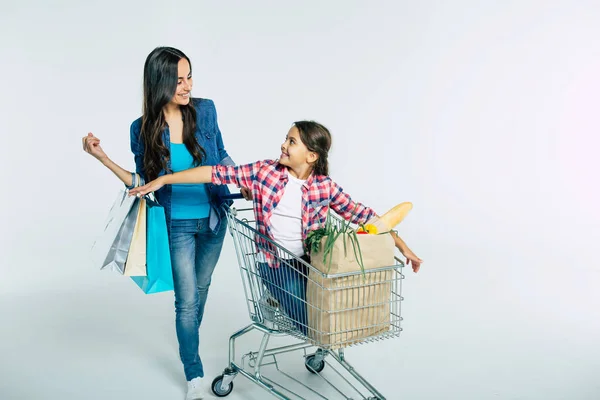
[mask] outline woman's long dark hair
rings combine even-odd
[[[166,123],[163,109],[173,98],[176,92],[178,80],[178,64],[181,59],[185,58],[190,65],[191,74],[191,63],[189,59],[184,53],[177,49],[169,47],[158,47],[149,54],[145,62],[143,85],[144,90],[143,111],[141,130],[141,137],[144,144],[144,171],[147,181],[156,179],[162,170],[168,171],[167,162],[170,156],[170,151],[164,143],[162,136]],[[196,112],[191,97],[190,102],[184,106],[180,106],[183,118],[183,142],[193,158],[195,165],[199,165],[206,153],[197,141],[194,134],[196,130]]]
[[[314,166],[313,170],[316,175],[321,175],[328,176],[328,153],[331,147],[332,140],[329,130],[321,124],[314,121],[297,121],[294,124],[299,131],[301,140],[310,152],[311,151],[317,153],[318,158]]]

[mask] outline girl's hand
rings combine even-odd
[[[412,264],[412,268],[415,273],[419,272],[420,266],[423,261],[413,253],[403,240],[399,237],[395,231],[391,231],[390,233],[394,239],[395,245],[399,250],[406,258],[406,265]]]
[[[252,190],[250,188],[242,187],[240,191],[245,200],[249,201],[253,200]]]
[[[89,154],[93,156],[100,161],[102,161],[108,158],[103,150],[100,145],[100,139],[96,137],[90,132],[88,135],[83,137],[82,140],[83,150]]]
[[[149,193],[157,191],[165,185],[164,181],[164,177],[160,177],[145,185],[134,188],[129,190],[129,196],[136,196],[140,197],[145,195]]]
[[[415,273],[419,271],[421,264],[423,261],[418,257],[407,247],[403,248],[399,248],[399,249],[406,259],[406,265],[412,264],[412,268]]]

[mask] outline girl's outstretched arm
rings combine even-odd
[[[407,265],[411,264],[412,268],[415,273],[419,271],[421,264],[423,260],[416,256],[412,251],[401,238],[397,235],[395,231],[391,231],[390,233],[394,239],[395,245],[407,260],[406,263]]]
[[[421,264],[423,260],[416,256],[412,251],[394,230],[390,230],[390,234],[394,240],[395,246],[402,254],[406,259],[406,265],[412,265],[412,268],[415,273],[419,271]],[[385,232],[389,227],[379,219],[379,215],[375,214],[375,217],[374,217],[366,223],[375,225],[375,226],[379,232]]]
[[[137,195],[142,196],[158,190],[167,184],[194,183],[210,183],[212,176],[212,166],[202,166],[175,173],[161,176],[145,185],[129,190],[129,196]]]
[[[344,193],[342,188],[334,183],[333,186],[333,194],[330,205],[335,212],[345,219],[358,224],[367,222],[371,219],[378,216],[372,209],[358,202],[354,202],[348,194]],[[414,272],[418,272],[423,261],[413,253],[411,249],[406,244],[393,230],[390,233],[394,239],[395,245],[407,260],[406,263],[411,264]]]
[[[342,187],[332,181],[332,192],[330,205],[333,210],[344,219],[356,224],[366,223],[370,219],[376,215],[374,210],[358,202],[353,201],[350,195],[344,192]]]
[[[197,167],[171,174],[164,175],[145,185],[130,190],[129,194],[141,196],[158,190],[167,184],[194,183],[212,183],[216,185],[234,184],[239,187],[243,187],[249,189],[253,187],[253,182],[256,178],[256,173],[263,163],[260,161],[250,164],[235,166],[227,165],[203,166]]]

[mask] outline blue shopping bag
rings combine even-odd
[[[156,200],[153,195],[146,196],[147,218],[147,234],[146,239],[147,243],[146,254],[146,258],[147,276],[132,276],[131,279],[147,294],[169,291],[174,289],[171,260],[168,234],[164,209]]]

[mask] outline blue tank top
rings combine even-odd
[[[199,219],[208,217],[210,212],[210,207],[209,198],[204,184],[172,184],[171,214],[172,219]],[[174,143],[170,143],[171,169],[175,172],[179,172],[194,167],[194,161],[192,156],[184,144]]]

